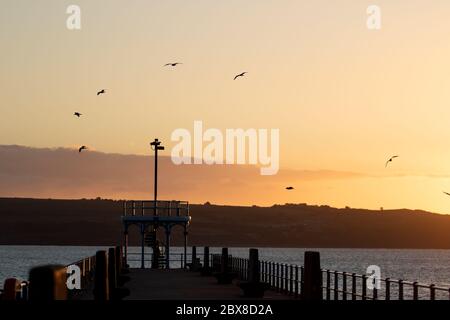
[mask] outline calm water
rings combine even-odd
[[[450,287],[450,250],[406,250],[378,249],[322,249],[307,249],[321,251],[321,266],[328,269],[365,274],[368,265],[378,265],[381,269],[383,279],[389,277],[395,279],[402,279],[430,284],[433,283],[440,286]],[[27,280],[30,267],[49,263],[68,264],[87,256],[94,255],[97,250],[104,249],[106,247],[76,246],[0,246],[0,284],[8,277],[14,277]],[[277,262],[302,265],[304,252],[306,249],[296,248],[260,248],[260,258]],[[248,248],[230,248],[230,254],[235,256],[248,257]],[[172,248],[172,253],[181,253],[183,248]],[[211,248],[210,253],[219,253],[221,248]],[[139,248],[132,247],[129,252],[139,253]],[[174,260],[173,267],[179,267],[180,263]],[[202,248],[197,248],[198,256],[203,252]],[[130,266],[138,266],[137,262],[130,262]],[[130,254],[130,260],[139,256]],[[152,251],[147,248],[149,254]],[[173,258],[178,258],[174,254]]]

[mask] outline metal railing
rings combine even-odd
[[[152,200],[127,200],[123,202],[123,216],[134,216],[138,215],[142,216],[147,215],[176,216],[189,216],[189,205],[187,201],[163,200],[154,201]]]
[[[446,288],[430,284],[388,278],[376,279],[372,286],[368,286],[374,280],[365,275],[323,269],[322,271],[324,284],[322,288],[324,292],[324,299],[329,300],[421,300],[434,300],[438,299],[443,300],[450,300],[450,288]]]
[[[184,253],[169,253],[169,260],[170,268],[185,268]],[[130,265],[130,267],[136,267],[140,266],[141,261],[142,253],[134,252],[127,252],[127,261]],[[151,264],[153,260],[153,253],[149,252],[150,253],[144,253],[144,262],[148,262]],[[166,254],[161,254],[159,260],[159,266],[164,269],[166,260]],[[132,264],[136,262],[136,265]]]
[[[321,269],[322,273],[322,288],[324,300],[434,300],[450,300],[450,288],[416,282],[386,278],[384,279],[377,279],[380,285],[378,290],[376,286],[368,286],[368,281],[373,280],[366,275],[331,270],[325,269]],[[302,285],[304,281],[304,267],[296,265],[260,260],[260,281],[269,284],[271,289],[284,294],[297,298],[301,296]],[[248,259],[229,256],[229,270],[237,274],[239,280],[247,281],[248,273]],[[219,270],[221,262],[221,254],[211,254],[212,265],[215,270]]]

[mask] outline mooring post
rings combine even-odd
[[[29,296],[29,301],[42,301],[65,300],[67,299],[67,287],[66,283],[67,277],[66,269],[61,265],[48,265],[46,266],[42,266],[31,269],[29,276],[30,283]]]
[[[127,257],[128,255],[128,231],[125,231],[124,234],[124,265],[125,267],[128,263]]]
[[[172,228],[168,225],[167,224],[165,228],[166,240],[165,252],[166,256],[166,269],[169,269],[170,267],[170,234],[171,230],[169,229]]]
[[[9,278],[4,281],[3,292],[1,296],[1,300],[8,301],[13,301],[18,300],[18,297],[21,291],[21,283],[18,279],[14,278]]]
[[[191,271],[197,271],[197,261],[196,246],[192,246],[192,250],[191,265]]]
[[[247,277],[247,281],[243,281],[239,282],[239,286],[244,292],[244,297],[255,298],[263,298],[265,290],[270,288],[270,284],[261,281],[261,272],[259,258],[258,249],[253,248],[249,250],[249,257],[247,267],[247,271],[245,275]]]
[[[251,282],[259,282],[260,280],[259,259],[258,249],[253,249],[253,248],[249,250],[249,254],[248,275],[248,281]]]
[[[186,223],[184,226],[184,268],[187,268],[187,243],[188,233]]]
[[[145,267],[145,232],[146,226],[143,224],[141,224],[141,269],[144,269]]]
[[[115,248],[109,248],[108,251],[108,282],[109,290],[112,296],[114,291],[117,287],[117,279],[116,258],[116,253]]]
[[[210,247],[206,246],[204,248],[203,266],[203,267],[206,272],[208,272],[210,269],[210,259],[209,248]]]
[[[302,300],[322,300],[322,273],[320,265],[320,253],[318,252],[306,251],[304,257],[304,281],[302,285],[301,296]]]
[[[229,257],[228,252],[228,248],[222,248],[221,263],[221,273],[225,274],[228,273],[228,259]]]
[[[97,251],[96,256],[95,278],[94,281],[94,296],[95,300],[101,300],[99,301],[109,300],[110,295],[109,294],[108,268],[108,262],[107,255],[106,251],[102,250],[101,251]]]
[[[122,247],[120,246],[116,246],[115,249],[115,254],[116,274],[116,281],[118,282],[120,275],[122,271]]]

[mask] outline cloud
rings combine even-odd
[[[99,196],[107,198],[139,198],[148,199],[152,197],[153,187],[153,156],[110,154],[90,150],[82,153],[70,148],[35,148],[13,145],[0,147],[0,196],[9,196],[56,198],[91,198]],[[278,192],[284,192],[285,186],[305,181],[351,179],[370,177],[369,175],[361,173],[327,170],[299,170],[281,169],[276,176],[260,176],[258,167],[250,165],[174,165],[168,156],[161,156],[159,160],[159,193],[162,197],[176,199],[187,199],[199,202],[209,200],[225,203],[243,201],[248,202],[268,196],[275,197]]]

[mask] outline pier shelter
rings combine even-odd
[[[157,201],[133,200],[124,201],[122,218],[123,230],[123,250],[125,262],[127,264],[128,244],[128,237],[129,227],[133,225],[137,226],[141,237],[141,268],[145,269],[145,247],[147,243],[156,241],[156,232],[159,228],[163,228],[165,232],[165,268],[170,269],[170,243],[172,228],[178,225],[182,227],[184,232],[184,259],[183,264],[185,268],[186,266],[188,227],[191,220],[189,213],[189,205],[187,201],[176,201],[172,200],[168,201],[160,200]],[[156,245],[152,243],[154,250]]]

